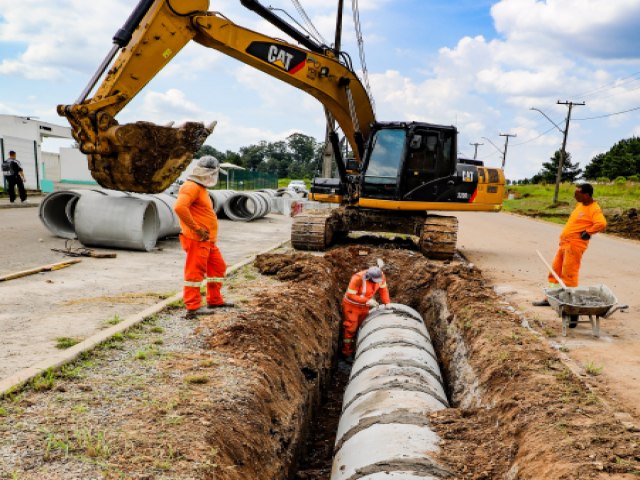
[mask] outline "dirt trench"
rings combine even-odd
[[[432,262],[404,246],[392,242],[380,245],[366,243],[336,248],[322,257],[301,254],[261,255],[255,265],[263,275],[271,275],[286,285],[279,291],[265,292],[254,300],[255,309],[238,317],[230,326],[211,329],[211,348],[247,353],[240,359],[261,372],[263,388],[248,393],[252,421],[236,422],[243,415],[228,415],[237,439],[253,439],[244,445],[232,439],[223,446],[227,465],[245,465],[243,472],[214,478],[269,478],[328,479],[333,432],[324,428],[325,423],[336,424],[338,413],[335,388],[324,398],[334,406],[321,410],[324,388],[346,381],[335,369],[340,299],[352,273],[383,259],[393,301],[411,306],[423,314],[439,353],[453,408],[432,415],[431,422],[442,439],[441,462],[448,467],[452,478],[546,478],[604,478],[610,475],[632,478],[640,472],[640,437],[613,418],[610,407],[593,394],[584,381],[563,364],[557,352],[494,294],[477,269],[460,260],[448,263]],[[295,467],[305,463],[305,453],[314,458],[307,470]],[[323,412],[324,418],[314,418],[314,412]],[[313,433],[322,432],[314,441]]]
[[[460,258],[446,263],[428,261],[407,243],[362,238],[359,243],[337,247],[322,256],[297,253],[263,254],[256,259],[255,268],[229,291],[241,308],[201,319],[193,339],[154,363],[154,378],[145,394],[154,400],[113,409],[104,419],[114,432],[128,432],[111,441],[110,473],[102,476],[50,476],[46,478],[102,478],[240,480],[329,480],[334,438],[347,371],[337,365],[341,298],[351,275],[383,259],[393,302],[407,305],[422,313],[437,350],[453,407],[433,414],[429,420],[441,439],[439,459],[454,479],[572,479],[637,478],[640,473],[640,434],[614,418],[612,407],[591,391],[585,381],[563,364],[559,353],[493,292],[478,270]],[[158,470],[156,456],[171,449],[169,471]],[[78,386],[62,384],[60,392],[83,392],[89,382],[86,378]],[[64,469],[68,458],[50,451],[49,456],[58,463],[55,472]],[[44,402],[42,393],[21,399],[29,407]],[[35,427],[28,442],[33,446],[39,441]],[[13,431],[26,421],[23,416],[10,425]],[[24,478],[39,478],[35,465]],[[72,421],[55,417],[55,426]],[[122,381],[101,379],[102,383],[116,384]],[[121,396],[131,397],[131,385]],[[38,457],[31,449],[26,456]],[[167,322],[185,322],[175,318]]]

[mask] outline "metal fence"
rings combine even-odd
[[[278,189],[278,175],[259,172],[243,170],[229,169],[227,175],[221,172],[219,175],[219,182],[213,189],[220,190],[233,190],[240,191],[247,190],[274,189]]]

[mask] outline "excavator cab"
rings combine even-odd
[[[439,198],[455,184],[456,162],[456,128],[452,127],[418,123],[405,124],[401,123],[383,124],[373,132],[365,162],[361,182],[361,198],[400,201],[432,201]]]

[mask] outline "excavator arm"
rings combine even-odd
[[[113,189],[149,193],[160,192],[167,188],[189,164],[195,151],[202,145],[214,127],[191,121],[179,128],[160,126],[147,122],[119,125],[115,118],[119,111],[192,40],[228,55],[308,93],[318,99],[336,120],[349,142],[359,161],[364,141],[368,136],[375,117],[366,91],[353,71],[336,59],[332,51],[313,52],[239,26],[218,13],[208,12],[209,0],[142,0],[128,21],[133,32],[131,40],[125,45],[93,97],[86,99],[81,97],[75,104],[58,106],[59,115],[66,116],[82,152],[88,155],[90,171],[100,185]]]

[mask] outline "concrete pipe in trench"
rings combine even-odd
[[[230,196],[226,201],[224,205],[224,210],[228,218],[235,221],[252,221],[265,216],[271,211],[271,203],[270,196],[263,192],[238,192]]]
[[[430,427],[428,415],[432,412],[449,407],[439,367],[429,334],[420,315],[409,307],[394,303],[387,309],[373,309],[359,331],[355,359],[343,400],[343,409],[337,432],[331,480],[376,480],[385,479],[422,480],[448,478],[448,472],[434,460],[433,456],[438,450],[439,438]]]

